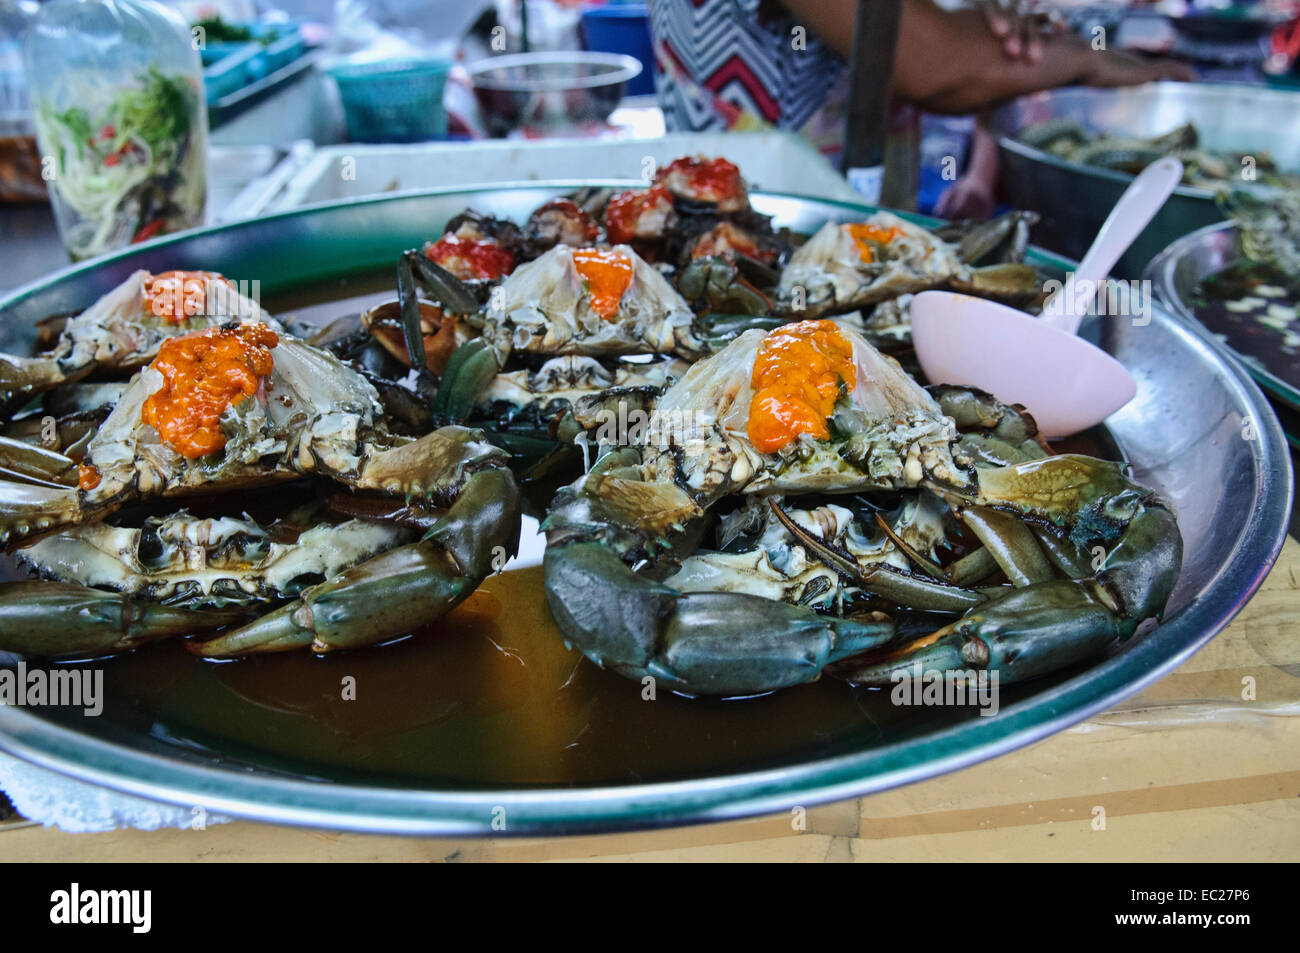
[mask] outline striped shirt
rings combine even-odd
[[[832,48],[794,20],[783,7],[771,0],[649,0],[658,98],[670,131],[779,128],[801,132],[825,154],[833,156],[842,148],[844,112],[847,99],[847,72],[844,61]]]

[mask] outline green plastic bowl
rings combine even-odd
[[[418,142],[446,138],[448,118],[442,101],[450,61],[439,58],[393,60],[370,63],[346,63],[329,67],[327,71],[338,85],[350,141],[384,143]]]

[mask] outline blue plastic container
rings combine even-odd
[[[645,3],[612,3],[607,5],[590,9],[582,15],[581,23],[585,46],[588,51],[620,53],[632,56],[642,63],[643,71],[627,85],[626,95],[654,95],[654,60],[648,9]]]
[[[425,141],[446,138],[448,118],[442,101],[450,62],[442,58],[395,60],[360,64],[348,63],[331,66],[327,70],[338,86],[350,140],[356,142],[396,143]]]
[[[221,42],[206,44],[200,51],[202,65],[206,68],[215,64],[229,56],[243,52],[252,44],[248,42]]]
[[[259,43],[240,44],[239,50],[223,57],[214,64],[204,69],[205,100],[210,104],[242,88],[250,82],[250,68],[262,54],[263,49]]]

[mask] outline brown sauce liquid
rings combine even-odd
[[[318,657],[303,650],[216,663],[191,656],[179,643],[157,643],[130,654],[87,663],[105,671],[106,712],[95,720],[51,712],[51,716],[108,737],[205,750],[223,760],[336,779],[463,787],[619,784],[657,781],[767,767],[890,743],[976,716],[977,709],[895,707],[886,691],[856,690],[830,678],[757,698],[730,700],[686,698],[661,690],[655,700],[644,699],[642,684],[602,670],[565,645],[546,607],[540,565],[490,577],[463,605],[413,636],[384,646]],[[271,313],[321,324],[393,296],[391,276],[354,280],[290,301],[267,301]],[[1040,686],[1003,688],[1004,707]],[[1076,440],[1072,449],[1102,453],[1102,445]]]

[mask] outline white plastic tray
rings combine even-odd
[[[777,131],[745,133],[675,133],[653,138],[602,139],[502,140],[404,145],[349,144],[323,147],[270,190],[230,211],[241,219],[323,202],[419,189],[577,179],[612,179],[641,184],[654,166],[688,154],[726,157],[737,164],[754,189],[855,202],[860,198],[823,156],[797,134]]]

